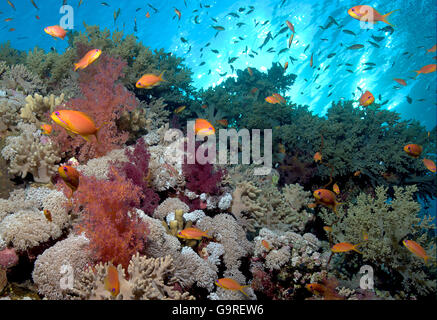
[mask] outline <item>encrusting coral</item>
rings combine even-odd
[[[57,169],[56,165],[61,159],[58,150],[48,137],[41,135],[41,131],[37,129],[35,125],[31,124],[20,123],[17,127],[21,132],[19,135],[6,137],[5,146],[2,150],[1,154],[5,160],[9,162],[8,171],[12,174],[19,175],[24,179],[29,172],[33,175],[34,181],[44,183],[49,182],[52,175]]]

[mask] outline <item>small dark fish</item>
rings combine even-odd
[[[376,64],[371,62],[367,62],[363,64],[371,66],[376,66]]]
[[[323,41],[328,41],[330,39],[324,38],[319,39]]]
[[[199,17],[197,14],[194,19],[194,21],[196,24],[200,24],[201,23],[197,20]]]
[[[271,47],[266,51],[270,53],[276,52],[274,49],[274,47]]]
[[[427,99],[420,98],[422,99],[417,99],[417,101],[422,102],[426,100]]]
[[[270,22],[269,21],[269,20],[266,21],[260,25],[264,25]]]
[[[219,51],[215,49],[211,49],[211,51],[217,54],[219,54]]]
[[[380,104],[382,106],[388,103],[389,101],[390,100],[386,100]]]
[[[200,10],[196,9],[192,11],[192,13],[196,13]]]
[[[373,42],[369,40],[367,41],[375,47],[378,48],[380,48],[380,46],[374,42]]]
[[[30,37],[24,36],[16,38],[19,40],[29,39],[28,38]]]
[[[327,58],[331,58],[335,56],[337,54],[335,53],[330,53],[327,57]]]
[[[215,22],[218,23],[218,20],[214,18],[210,18]]]
[[[394,28],[390,26],[386,26],[386,27],[379,29],[378,30],[378,31],[389,32],[390,32],[390,36],[394,31]]]
[[[288,49],[289,48],[285,48],[281,49],[278,53],[279,54],[281,54],[287,51]]]
[[[253,12],[254,10],[255,9],[250,9],[250,10],[246,12],[246,16],[247,15]]]
[[[209,46],[210,44],[210,42],[208,42],[205,46],[205,48]]]
[[[228,60],[229,65],[230,64],[237,60],[238,58],[239,57],[234,57],[229,59]]]
[[[334,85],[331,84],[327,87],[330,88]]]
[[[319,85],[315,88],[317,89],[320,89],[321,85]]]
[[[353,66],[353,65],[349,63],[345,63],[346,66]],[[340,63],[339,67],[341,65]]]
[[[134,18],[134,32],[138,32],[136,18]]]
[[[244,38],[240,36],[238,37],[240,40],[244,40]]]
[[[240,12],[241,12],[245,11],[245,7],[241,7],[237,10]]]
[[[259,47],[261,49],[267,44],[270,39],[273,39],[270,31],[269,31],[265,39],[264,40],[263,44]]]
[[[186,54],[187,54],[191,51],[192,47],[190,44],[189,49]]]
[[[258,53],[252,49],[251,48],[252,53],[255,53],[253,54],[258,55]]]
[[[237,25],[239,28],[244,25],[246,25],[246,24],[242,22],[238,22],[240,23],[237,23]]]
[[[275,37],[283,33],[289,29],[288,26],[284,26],[286,27],[281,28],[279,32],[277,33]]]
[[[353,31],[345,29],[341,31],[345,32],[344,33],[356,36],[356,35]]]
[[[155,13],[159,12],[159,10],[152,6],[152,5],[148,3],[148,6],[153,10],[154,10]]]
[[[188,40],[182,37],[180,38],[183,43],[187,43],[188,41]]]
[[[212,28],[214,28],[216,30],[221,31],[225,30],[225,28],[221,26],[212,26]]]
[[[225,16],[229,16],[229,15],[233,17],[239,18],[239,15],[233,12],[230,13]]]
[[[101,5],[109,7],[111,6],[109,4],[105,2],[101,2]]]
[[[353,45],[348,47],[347,50],[353,50],[360,49],[364,47],[364,45],[360,44],[355,44]]]
[[[204,61],[200,63],[199,66],[201,66],[205,65],[205,62]]]
[[[251,56],[249,57],[254,58],[254,55],[252,54],[248,54],[248,56]]]
[[[211,5],[203,5],[205,9],[206,8],[211,8]]]
[[[353,71],[349,69],[347,69],[345,70],[351,73],[353,73]]]
[[[373,37],[371,38],[378,42],[382,41],[384,38],[385,37],[380,37],[372,35],[371,37]]]
[[[381,102],[382,98],[381,94],[379,94],[378,98]]]
[[[409,52],[406,52],[402,53],[402,55],[406,55],[410,53]]]
[[[332,92],[330,92],[327,97],[330,97],[332,94]]]
[[[31,0],[31,2],[36,9],[39,10],[39,9],[35,2],[33,1],[35,0]],[[78,8],[82,2],[82,0],[79,2]]]
[[[331,66],[329,65],[323,70],[325,71]]]
[[[208,75],[211,74],[211,69],[209,69],[208,74]]]
[[[229,65],[231,66],[232,73],[233,73],[235,69],[234,69],[233,65]]]
[[[258,23],[254,18],[255,26],[256,28],[259,23],[259,20]]]
[[[372,66],[368,66],[370,67],[366,67],[366,68],[362,70],[364,71],[371,70],[375,68]]]
[[[224,76],[228,73],[226,72],[222,74],[218,74],[221,76]]]
[[[117,11],[114,11],[114,24],[115,24],[120,14],[121,10],[119,7]]]
[[[408,96],[406,96],[407,102],[410,104],[412,104],[412,98]]]
[[[310,44],[309,44],[305,47],[304,52],[305,54],[306,50],[310,47]]]

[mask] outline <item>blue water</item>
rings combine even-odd
[[[395,25],[395,33],[377,31],[388,25],[380,21],[373,30],[360,29],[360,22],[347,15],[347,8],[357,5],[357,1],[287,1],[280,7],[282,0],[252,1],[202,1],[186,0],[187,8],[183,0],[165,1],[105,1],[110,7],[103,6],[100,1],[84,0],[79,8],[79,0],[67,0],[74,10],[74,30],[84,30],[83,22],[98,25],[102,28],[124,30],[126,34],[134,33],[134,17],[137,21],[137,38],[152,49],[162,48],[186,59],[186,63],[194,72],[194,86],[200,88],[218,84],[227,77],[235,77],[227,62],[229,57],[239,57],[234,64],[235,69],[243,69],[248,66],[266,70],[276,61],[284,64],[290,56],[298,60],[289,65],[288,72],[298,74],[296,82],[287,94],[295,103],[309,105],[313,112],[323,114],[334,100],[358,98],[360,93],[357,86],[370,91],[378,98],[389,101],[384,107],[401,113],[403,118],[415,118],[429,129],[436,125],[436,115],[435,74],[421,75],[415,80],[410,79],[424,64],[435,63],[435,53],[426,54],[426,50],[432,47],[436,40],[435,0],[419,1],[373,1],[368,4],[383,14],[399,8],[388,20]],[[68,42],[53,39],[42,31],[48,25],[59,24],[62,16],[59,12],[63,0],[35,0],[39,11],[27,0],[15,1],[16,12],[4,1],[0,2],[1,19],[14,18],[11,22],[1,22],[0,43],[10,40],[13,47],[22,50],[30,50],[36,45],[46,50],[53,47],[61,53],[66,47]],[[274,35],[283,27],[286,19],[293,22],[296,33],[292,46],[288,51],[278,56],[279,49],[287,47],[289,30],[269,42],[262,50],[258,49],[269,31]],[[334,17],[342,29],[334,25],[324,31],[318,27],[327,25],[329,16]],[[209,49],[218,49],[220,53],[216,54],[205,48],[202,59],[200,50],[207,42],[211,42]],[[321,71],[309,68],[309,59],[313,52],[315,65],[320,65]],[[358,50],[345,50],[347,45],[364,44],[365,48]],[[408,85],[399,89],[393,87],[401,87],[392,78],[404,78]],[[252,59],[245,52],[246,46],[260,53]],[[377,67],[372,70],[363,71],[365,62],[374,62]],[[215,37],[216,32],[211,25],[220,25],[227,28]],[[182,12],[181,21],[175,20],[174,6]],[[119,7],[121,11],[115,25],[113,15]],[[385,37],[381,42],[374,41],[370,35]],[[247,16],[248,5],[254,6],[255,10]],[[231,12],[238,12],[240,19],[227,15]],[[267,48],[274,46],[276,53],[266,53]],[[371,45],[368,40],[378,43],[380,49]],[[200,8],[200,4],[210,4],[211,8]],[[325,59],[329,53],[337,53],[333,58]],[[354,32],[356,36],[344,33],[344,29]],[[412,105],[407,102],[406,95],[413,99]],[[158,13],[149,7],[148,3],[158,9]],[[234,44],[240,35],[244,40]],[[247,24],[238,28],[238,21]],[[197,14],[200,25],[193,20]],[[182,43],[181,37],[187,39],[189,43]],[[237,11],[241,7],[247,8],[241,13]],[[343,63],[351,63],[353,67],[347,67]],[[150,12],[150,19],[145,17],[146,12]],[[335,84],[335,89],[329,88],[329,84]],[[14,32],[8,32],[9,28],[16,28]],[[224,78],[218,74],[228,72]],[[254,20],[261,22],[255,27]],[[204,60],[206,65],[198,66]],[[345,70],[350,69],[355,73],[350,73]],[[218,19],[217,24],[211,18]],[[329,70],[322,71],[329,65]],[[319,77],[313,82],[319,72]]]

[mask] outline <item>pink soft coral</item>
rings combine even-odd
[[[120,174],[112,167],[110,170],[110,180],[99,180],[94,177],[81,176],[80,185],[73,197],[73,211],[81,214],[81,221],[78,227],[78,231],[85,232],[86,236],[90,239],[90,247],[96,261],[101,262],[106,262],[111,261],[115,265],[122,264],[126,270],[132,256],[137,252],[144,253],[146,238],[148,231],[147,225],[135,214],[135,208],[139,206],[140,202],[139,195],[141,191],[139,187],[134,185],[131,181]]]
[[[116,82],[119,78],[123,76],[122,71],[126,64],[124,61],[102,54],[96,62],[85,69],[80,71],[79,83],[83,96],[71,100],[64,106],[57,107],[56,110],[65,109],[70,109],[85,112],[93,119],[97,127],[101,127],[98,137],[99,142],[93,141],[87,142],[81,137],[77,135],[70,137],[65,130],[58,125],[54,124],[54,139],[60,150],[70,156],[76,156],[81,162],[98,156],[102,156],[113,149],[118,148],[125,143],[128,137],[128,133],[120,131],[117,127],[116,122],[124,111],[132,111],[138,104],[134,94],[126,89],[122,84]]]

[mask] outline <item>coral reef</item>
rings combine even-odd
[[[8,171],[13,174],[19,175],[24,179],[30,172],[33,176],[34,181],[45,183],[49,182],[52,174],[57,170],[56,165],[61,159],[58,151],[51,139],[41,135],[41,131],[32,124],[27,124],[21,123],[16,126],[22,132],[16,136],[10,136],[6,138],[5,145],[1,152],[2,157],[9,162]]]
[[[43,83],[39,77],[27,69],[25,65],[17,64],[6,67],[3,72],[0,73],[0,87],[1,87],[17,91],[27,95],[32,94],[36,92],[44,92]]]
[[[44,97],[36,93],[37,94],[27,96],[25,100],[26,102],[25,107],[21,108],[20,115],[21,118],[28,122],[36,124],[38,126],[43,123],[49,121],[49,117],[48,115],[52,113],[56,107],[60,106],[64,100],[64,93],[59,96],[52,95]]]
[[[11,90],[0,90],[0,133],[16,133],[17,129],[17,123],[21,120],[20,115],[20,110],[25,103],[25,97],[22,93]]]
[[[161,258],[149,258],[145,256],[141,256],[137,253],[131,259],[126,272],[120,264],[117,268],[120,285],[120,291],[114,298],[106,288],[104,280],[107,274],[107,270],[109,263],[103,264],[101,263],[86,271],[79,280],[75,281],[75,290],[70,290],[83,299],[100,300],[107,300],[111,299],[124,300],[191,300],[195,298],[187,292],[182,293],[175,289],[174,285],[178,280],[174,275],[175,266],[172,258],[168,256]],[[125,274],[129,274],[127,280]]]

